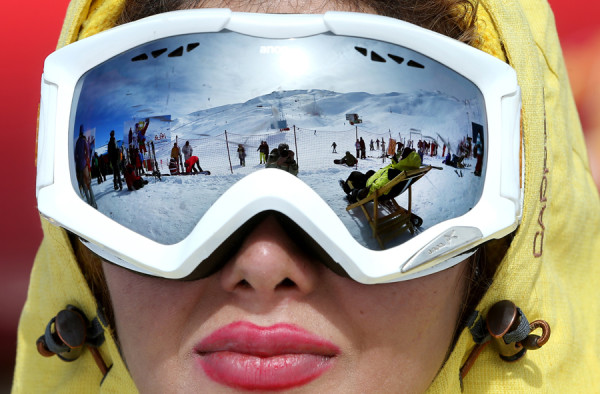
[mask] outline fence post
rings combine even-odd
[[[176,134],[176,140],[178,153],[179,161],[177,164],[178,164],[178,168],[182,168],[180,170],[181,173],[183,173],[184,169],[183,161],[181,155],[181,149],[178,142],[178,137]]]
[[[299,163],[298,156],[297,140],[296,137],[296,127],[295,125],[293,126],[294,132],[294,140],[295,144],[296,158],[296,164],[298,164]]]
[[[229,162],[230,166],[230,170],[233,175],[232,163],[231,162],[230,154],[229,150],[228,141],[227,131],[225,130],[226,147],[228,155]]]

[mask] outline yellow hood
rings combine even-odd
[[[600,360],[596,353],[600,350],[600,300],[597,290],[600,286],[600,202],[590,171],[580,125],[567,77],[551,11],[545,0],[484,0],[480,5],[479,16],[486,29],[482,35],[489,40],[483,49],[501,58],[505,55],[517,72],[523,95],[523,126],[526,169],[524,173],[525,199],[522,222],[490,288],[477,308],[484,313],[498,300],[509,299],[519,306],[529,320],[545,319],[553,329],[550,341],[540,350],[530,351],[519,361],[512,363],[502,361],[491,345],[484,350],[464,380],[464,389],[468,392],[528,392],[532,391],[583,392],[599,390]],[[52,317],[69,304],[77,305],[90,318],[96,317],[98,306],[79,269],[66,232],[42,219],[45,237],[35,261],[27,300],[19,325],[17,362],[13,389],[15,393],[104,391],[111,392],[135,391],[135,387],[124,365],[114,340],[106,329],[106,342],[99,348],[102,356],[111,369],[104,380],[90,353],[86,351],[79,360],[67,364],[56,357],[46,358],[39,356],[35,343]],[[124,0],[73,0],[69,7],[58,47],[111,27],[122,9]],[[430,392],[460,392],[459,370],[475,344],[468,330],[464,330],[447,362],[432,385]]]

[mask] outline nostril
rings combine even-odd
[[[277,288],[282,288],[296,287],[296,283],[290,279],[288,278],[286,278],[280,282],[277,286]]]
[[[251,286],[249,282],[248,282],[244,279],[242,279],[238,284],[239,287],[244,288],[251,288]]]

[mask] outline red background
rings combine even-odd
[[[4,2],[3,9],[5,17],[0,27],[5,43],[2,47],[1,75],[2,85],[0,92],[2,96],[1,116],[5,138],[0,145],[0,207],[3,219],[0,228],[0,287],[2,294],[0,298],[0,391],[9,390],[14,360],[17,321],[26,296],[28,279],[35,253],[42,236],[35,200],[35,134],[40,80],[44,58],[54,50],[68,4],[68,0],[36,1]],[[600,83],[600,29],[597,19],[600,7],[597,3],[580,0],[549,0],[553,7],[573,86],[580,110],[592,161],[598,160],[600,153],[600,99],[596,91]]]

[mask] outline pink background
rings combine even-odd
[[[25,300],[29,275],[34,257],[42,236],[35,200],[35,136],[40,78],[43,66],[43,59],[54,50],[68,3],[64,0],[9,2],[3,5],[4,18],[0,27],[5,44],[1,47],[2,109],[1,116],[5,138],[0,145],[0,186],[0,207],[3,219],[0,228],[0,287],[2,295],[0,299],[0,392],[10,389],[15,351],[16,335],[19,314]],[[600,7],[597,3],[580,0],[549,0],[555,12],[559,32],[571,77],[571,81],[581,115],[596,181],[600,185],[600,110],[600,42],[600,29],[597,19]]]

